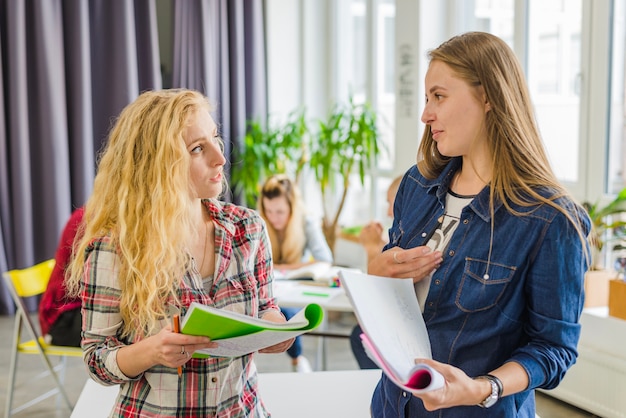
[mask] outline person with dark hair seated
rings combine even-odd
[[[84,208],[80,207],[74,211],[64,227],[55,255],[55,264],[46,290],[41,299],[38,312],[41,332],[48,344],[79,347],[81,339],[81,302],[79,297],[67,297],[64,282],[66,268],[71,258],[74,239],[79,229],[83,218]]]

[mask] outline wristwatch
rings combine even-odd
[[[491,393],[488,397],[477,405],[483,408],[489,408],[493,406],[500,398],[502,396],[503,388],[502,382],[495,376],[487,374],[488,375],[484,375],[478,376],[474,379],[481,379],[488,380],[491,385]]]

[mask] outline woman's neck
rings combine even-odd
[[[455,193],[459,195],[477,195],[491,180],[491,171],[483,167],[479,170],[475,169],[475,166],[471,164],[466,164],[464,159],[464,164],[455,174],[450,184],[450,189]]]

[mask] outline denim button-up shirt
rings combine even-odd
[[[443,262],[433,275],[423,314],[429,333],[434,359],[460,368],[472,377],[488,373],[507,362],[515,361],[528,372],[530,384],[526,391],[503,398],[490,409],[483,409],[477,406],[459,407],[430,412],[424,410],[421,400],[404,392],[383,376],[374,394],[372,407],[375,417],[535,417],[534,388],[555,388],[577,357],[577,345],[580,333],[579,319],[583,306],[583,280],[587,265],[584,249],[577,231],[562,213],[547,205],[524,207],[512,206],[526,216],[514,216],[501,204],[496,203],[493,233],[489,208],[489,188],[485,187],[463,210],[459,224],[443,254]],[[385,249],[393,247],[411,248],[423,245],[445,210],[445,199],[451,179],[460,166],[460,159],[452,159],[438,178],[429,180],[422,176],[415,166],[408,171],[399,188],[394,207],[394,223],[389,232],[390,242]],[[589,219],[583,210],[569,201],[559,201],[572,208],[571,214],[581,219],[585,237],[590,227]]]

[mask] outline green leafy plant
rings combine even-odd
[[[308,128],[304,110],[298,110],[289,114],[284,124],[275,126],[255,120],[248,121],[247,132],[240,147],[234,150],[234,158],[231,182],[233,186],[233,191],[241,196],[246,206],[255,207],[262,182],[271,174],[288,173],[298,177],[306,161],[305,153]]]
[[[602,269],[601,262],[603,251],[606,251],[606,243],[619,241],[612,249],[614,250],[623,248],[623,243],[619,242],[623,240],[626,236],[626,222],[621,216],[626,210],[626,187],[617,194],[613,200],[604,206],[597,202],[593,204],[586,202],[582,204],[587,211],[592,223],[592,229],[589,240],[593,250],[593,257],[591,269],[595,270]]]
[[[306,168],[312,172],[320,189],[323,203],[322,229],[330,248],[334,249],[338,226],[338,221],[344,206],[353,173],[357,173],[362,185],[365,181],[365,176],[368,169],[376,164],[381,148],[378,132],[376,114],[369,104],[355,104],[351,97],[347,105],[335,105],[326,119],[308,122],[304,110],[292,112],[283,125],[264,127],[265,125],[255,121],[248,123],[248,131],[240,148],[236,150],[233,166],[231,183],[235,192],[243,196],[248,207],[256,204],[261,184],[269,175],[283,173],[293,176],[298,184],[300,173]],[[337,202],[332,202],[329,195],[339,192],[341,196]]]
[[[308,164],[312,170],[319,186],[323,202],[323,231],[328,244],[332,250],[335,244],[338,226],[338,221],[344,206],[350,185],[351,176],[356,169],[361,183],[364,184],[366,172],[370,167],[374,166],[381,151],[378,132],[376,114],[368,104],[356,104],[351,97],[347,106],[337,105],[333,108],[327,119],[319,122],[317,134],[310,145],[310,158]],[[329,194],[336,191],[341,191],[341,196],[333,209],[329,207]]]

